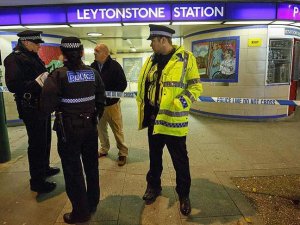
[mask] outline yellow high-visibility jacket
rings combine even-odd
[[[192,102],[196,101],[202,92],[202,86],[195,58],[191,52],[185,51],[183,47],[179,47],[174,44],[175,52],[165,67],[162,71],[161,80],[162,92],[161,101],[159,107],[159,111],[155,121],[153,134],[163,134],[175,136],[186,136],[188,132],[188,115]],[[145,104],[145,83],[147,79],[148,73],[155,73],[155,70],[151,70],[153,57],[152,55],[146,61],[141,70],[138,81],[138,90],[136,99],[138,106],[138,128],[143,129],[144,112]]]

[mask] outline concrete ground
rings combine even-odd
[[[146,130],[137,131],[137,113],[135,99],[123,99],[122,104],[125,138],[129,148],[129,154],[128,163],[123,167],[118,167],[116,162],[117,152],[112,134],[111,136],[111,149],[107,158],[100,158],[100,176],[101,198],[97,211],[90,222],[84,224],[97,225],[194,225],[198,224],[209,225],[227,224],[225,225],[247,224],[245,218],[250,218],[253,224],[260,225],[262,222],[251,205],[233,184],[230,178],[236,176],[250,176],[292,174],[300,174],[300,156],[299,152],[300,140],[300,119],[296,116],[286,121],[272,122],[246,122],[222,120],[191,115],[189,124],[190,130],[187,141],[192,179],[191,195],[192,213],[187,217],[180,215],[177,195],[175,191],[175,173],[167,148],[164,154],[164,169],[162,177],[163,193],[152,205],[145,205],[142,196],[146,187],[145,177],[149,166],[147,138]],[[58,183],[56,190],[51,193],[37,196],[35,192],[30,192],[27,153],[27,138],[24,126],[8,128],[12,158],[10,162],[0,164],[0,224],[11,225],[60,225],[64,224],[62,216],[65,212],[70,212],[71,206],[65,192],[63,173],[49,179]],[[56,136],[53,132],[51,159],[52,166],[61,166],[56,147]]]

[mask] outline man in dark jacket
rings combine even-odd
[[[44,80],[45,80],[48,74],[43,61],[39,57],[37,53],[40,47],[40,43],[45,43],[41,38],[41,31],[35,31],[27,30],[17,34],[19,38],[17,46],[12,53],[8,55],[4,61],[5,71],[5,76],[6,84],[10,92],[14,93],[16,104],[20,119],[22,119],[26,127],[28,138],[28,154],[30,177],[31,175],[30,184],[31,190],[40,193],[44,193],[51,192],[57,185],[53,182],[46,181],[46,177],[54,175],[59,172],[59,168],[49,167],[49,161],[51,142],[51,119],[50,114],[44,114],[39,109],[39,96],[41,92]]]
[[[110,146],[109,138],[108,133],[108,124],[109,124],[115,137],[117,143],[117,147],[119,150],[118,165],[122,166],[126,164],[126,159],[128,155],[128,148],[124,142],[124,138],[122,117],[120,103],[120,98],[106,98],[106,104],[103,115],[100,120],[98,126],[98,133],[101,144],[101,147],[99,153],[99,157],[107,156]],[[127,85],[126,77],[122,68],[120,64],[116,61],[111,58],[108,47],[104,44],[99,44],[94,48],[95,61],[91,65],[91,67],[97,70],[100,74],[105,86],[105,91],[111,91],[122,92],[126,89]]]

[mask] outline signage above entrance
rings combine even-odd
[[[287,20],[300,20],[300,5],[298,4],[278,3],[277,17],[278,19]]]
[[[10,7],[0,8],[0,26],[15,25],[68,24],[81,24],[104,23],[148,23],[163,22],[198,21],[222,21],[251,20],[287,20],[300,21],[300,5],[287,3],[274,3],[270,2],[254,3],[230,2],[223,3],[219,2],[206,2],[176,3],[132,3],[124,4],[120,3],[112,4],[91,4],[69,5],[33,6],[29,6],[9,8]]]

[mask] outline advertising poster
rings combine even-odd
[[[205,82],[238,82],[238,78],[239,42],[239,37],[227,37],[225,38],[209,39],[196,41],[192,42],[192,51],[196,59],[197,64],[201,80]]]

